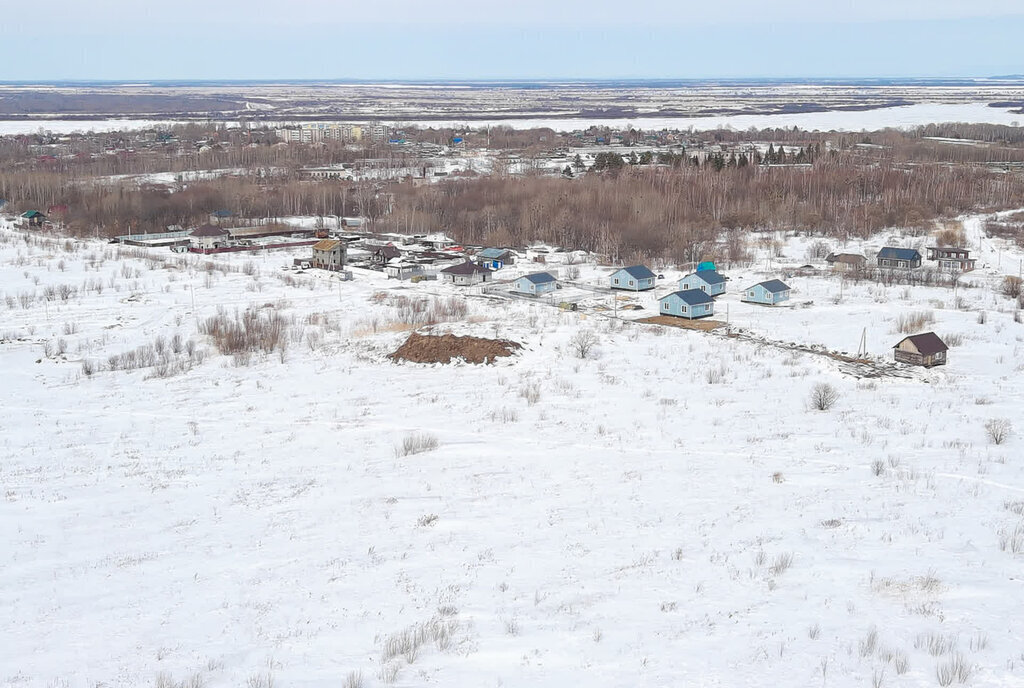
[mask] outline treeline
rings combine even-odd
[[[52,205],[62,204],[70,207],[65,230],[74,235],[110,237],[128,233],[164,231],[170,224],[191,227],[205,223],[213,210],[228,209],[240,218],[276,222],[286,216],[355,215],[376,218],[390,210],[392,195],[376,185],[358,185],[326,181],[315,182],[248,177],[225,177],[191,182],[174,192],[162,186],[108,185],[85,183],[59,174],[37,172],[28,174],[0,172],[0,197],[19,198],[18,209],[37,208],[44,212]]]
[[[376,222],[381,231],[424,231],[443,230],[466,243],[515,246],[537,241],[595,251],[621,259],[660,259],[675,263],[689,261],[691,252],[731,260],[742,260],[746,235],[773,230],[791,230],[838,238],[864,237],[887,227],[930,229],[932,220],[974,210],[1024,206],[1024,179],[1016,175],[998,174],[981,168],[922,165],[910,171],[888,161],[864,166],[855,154],[841,153],[821,157],[808,167],[707,166],[655,167],[638,165],[573,179],[523,178],[454,181],[430,187],[399,186],[394,213]]]

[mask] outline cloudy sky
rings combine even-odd
[[[966,76],[1024,73],[1024,52],[1017,47],[1024,28],[1024,2],[1016,0],[705,0],[699,3],[674,0],[360,0],[305,0],[294,3],[234,0],[176,0],[172,3],[140,3],[135,0],[45,0],[5,2],[0,41],[0,80],[119,79],[333,79],[616,78]]]

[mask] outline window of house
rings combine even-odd
[[[633,280],[629,280],[628,282],[628,286],[634,286],[634,282]]]
[[[669,310],[670,308],[670,304],[667,302],[663,304],[664,310]]]
[[[619,279],[617,278],[614,279],[614,284],[619,284]]]

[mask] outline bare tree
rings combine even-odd
[[[579,359],[586,359],[598,342],[598,336],[591,330],[580,330],[570,339],[569,344],[571,350]]]
[[[810,404],[812,409],[822,411],[826,411],[832,408],[839,399],[839,394],[837,389],[829,383],[816,383],[812,389],[810,397]]]

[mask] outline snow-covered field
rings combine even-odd
[[[970,103],[925,103],[860,111],[831,110],[822,112],[681,117],[587,118],[570,117],[566,118],[537,117],[507,119],[391,120],[383,122],[392,126],[448,127],[480,129],[490,126],[505,126],[517,129],[547,127],[557,131],[573,131],[595,126],[652,130],[673,129],[700,131],[721,128],[744,130],[751,128],[797,127],[811,131],[847,131],[876,130],[884,128],[909,128],[935,122],[990,123],[1015,126],[1024,121],[1024,116],[1005,108],[990,107],[984,102]],[[56,133],[89,132],[141,129],[170,125],[176,123],[128,119],[85,121],[35,119],[24,121],[0,121],[0,134],[31,134],[41,130]],[[277,124],[300,124],[304,120],[289,120]]]
[[[0,233],[0,686],[128,687],[194,680],[192,686],[569,686],[933,686],[958,669],[968,686],[1024,685],[1024,468],[1017,434],[998,446],[986,438],[985,422],[1006,417],[1022,431],[1024,325],[1014,321],[1012,302],[993,291],[1003,272],[1015,273],[1020,252],[987,239],[973,217],[967,234],[983,266],[958,290],[843,284],[830,277],[794,278],[791,306],[772,309],[739,304],[736,287],[804,262],[805,240],[790,239],[768,273],[765,257],[734,271],[718,315],[768,338],[855,350],[866,327],[869,352],[888,359],[899,317],[924,312],[935,318],[926,328],[963,337],[946,366],[903,378],[853,379],[828,359],[703,333],[618,321],[597,313],[564,313],[546,304],[488,298],[435,283],[400,284],[358,269],[352,282],[279,269],[292,255],[194,257],[85,242],[29,238],[4,226]],[[436,328],[522,342],[523,353],[492,366],[394,364],[384,357],[405,338],[402,297],[466,301],[466,317]],[[249,307],[284,320],[286,345],[253,357],[221,355],[196,326],[223,309],[230,316]],[[829,412],[810,410],[807,395],[816,383],[831,383],[841,396]],[[597,333],[598,350],[582,361],[569,342],[582,329]],[[121,370],[147,353],[111,358],[147,346],[165,366]],[[608,270],[584,264],[582,277],[596,280]],[[422,453],[399,451],[418,432]]]

